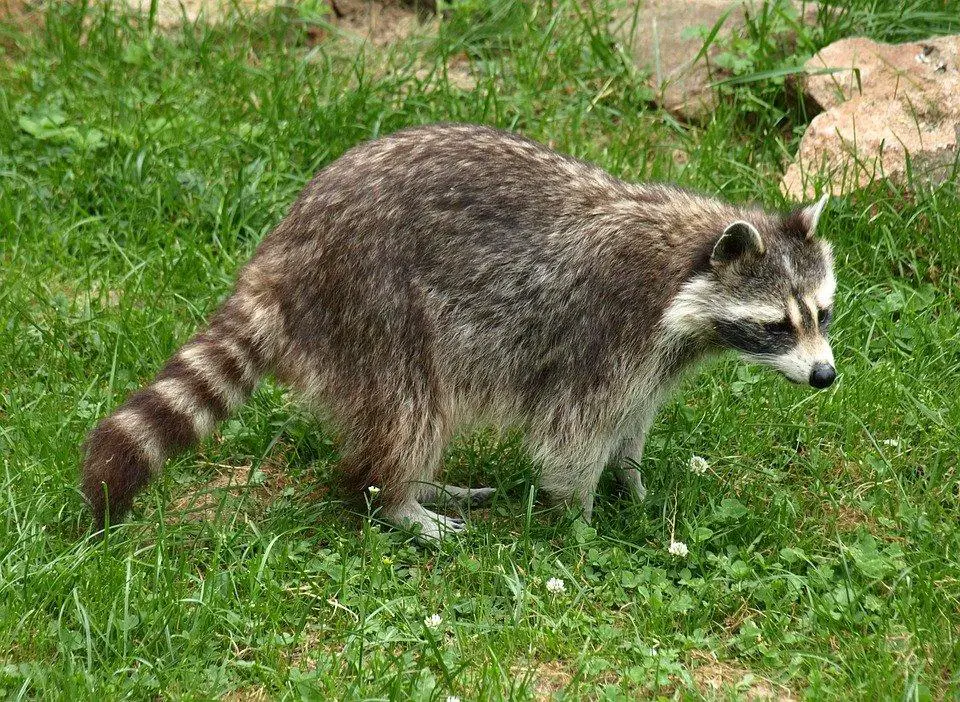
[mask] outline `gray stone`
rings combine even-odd
[[[835,195],[848,193],[883,177],[899,184],[917,183],[934,184],[942,182],[952,174],[960,139],[960,35],[894,45],[880,43],[864,38],[843,39],[823,49],[806,64],[805,94],[825,111],[813,119],[803,136],[794,162],[788,168],[780,185],[783,193],[794,200],[814,198],[818,185]]]

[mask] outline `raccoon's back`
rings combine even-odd
[[[446,247],[496,250],[535,242],[539,237],[556,232],[565,218],[577,217],[601,203],[627,194],[628,186],[597,167],[560,154],[540,144],[511,133],[474,125],[434,125],[409,129],[354,147],[316,175],[292,209],[289,225],[278,228],[274,238],[290,242],[332,245],[339,241],[348,241],[354,246],[389,246],[396,257],[406,252],[420,256],[435,250],[442,254]]]
[[[319,173],[304,190],[289,214],[262,246],[252,266],[276,287],[276,298],[283,301],[288,336],[296,347],[313,349],[317,358],[335,358],[356,367],[376,366],[378,359],[401,356],[413,358],[430,343],[440,343],[451,363],[470,364],[493,373],[544,378],[530,371],[530,362],[547,357],[576,367],[598,358],[624,334],[647,335],[659,314],[660,298],[669,291],[655,246],[638,246],[634,238],[645,229],[656,235],[662,206],[673,192],[661,186],[630,186],[598,168],[511,133],[478,126],[444,125],[409,129],[353,149]],[[582,341],[574,354],[565,344],[572,337]]]
[[[272,271],[294,297],[313,292],[358,300],[418,288],[452,296],[475,293],[481,285],[497,284],[496,294],[507,294],[522,269],[524,295],[529,295],[538,286],[554,285],[556,271],[571,271],[595,256],[597,248],[612,246],[610,232],[619,233],[624,221],[650,212],[651,203],[664,198],[658,185],[647,190],[622,182],[600,169],[512,133],[474,125],[435,125],[412,128],[357,146],[322,170],[305,188],[287,216],[259,249],[257,265]]]

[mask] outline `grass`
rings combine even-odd
[[[910,196],[884,184],[833,202],[821,225],[838,252],[839,294],[834,344],[842,379],[818,395],[728,358],[691,377],[654,426],[643,468],[651,492],[642,506],[622,501],[606,482],[592,527],[544,507],[529,486],[532,469],[512,438],[481,431],[451,447],[446,468],[453,481],[496,484],[502,491],[491,509],[474,515],[468,536],[434,550],[348,510],[327,492],[337,447],[282,389],[268,382],[218,436],[170,464],[163,480],[142,496],[131,519],[104,542],[91,541],[77,483],[80,442],[95,421],[150,376],[227,292],[233,275],[313,172],[359,141],[413,123],[460,119],[506,126],[598,163],[627,179],[667,179],[729,197],[783,207],[776,183],[807,117],[782,80],[750,79],[733,85],[707,125],[686,127],[652,106],[639,71],[608,37],[602,10],[571,2],[461,1],[434,37],[375,54],[332,39],[313,46],[295,11],[161,33],[116,10],[52,3],[40,28],[0,33],[0,368],[0,695],[11,698],[392,699],[668,698],[944,699],[960,695],[960,474],[960,306],[960,200],[955,183]],[[745,73],[773,75],[838,37],[861,33],[892,42],[959,30],[957,2],[857,0],[799,38],[796,55],[784,55],[759,40],[742,65]],[[475,90],[460,90],[443,69],[448,59],[468,61],[479,81]],[[711,469],[700,477],[686,468],[692,454],[707,457]],[[684,560],[666,553],[672,537],[690,546]],[[563,578],[567,591],[554,595],[544,585],[552,577]]]

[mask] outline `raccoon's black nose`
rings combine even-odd
[[[812,387],[819,389],[823,389],[828,387],[832,384],[836,377],[836,371],[832,365],[824,363],[818,363],[813,366],[810,375],[809,382]]]

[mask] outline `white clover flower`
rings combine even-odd
[[[381,492],[380,488],[376,486],[369,486],[367,491],[371,496],[375,496]]]
[[[677,541],[671,541],[667,551],[672,555],[683,558],[687,556],[689,552],[688,547],[683,542]]]
[[[694,454],[689,460],[688,467],[691,472],[697,475],[703,475],[709,470],[709,462],[704,458]]]
[[[434,629],[438,628],[442,622],[442,617],[438,614],[434,614],[424,619],[424,624],[428,627]]]
[[[460,698],[458,696],[452,695],[448,695],[446,698],[446,702],[461,702]]]
[[[562,579],[556,578],[550,578],[545,584],[546,589],[553,594],[557,594],[564,593],[566,589],[565,587],[565,583]]]

